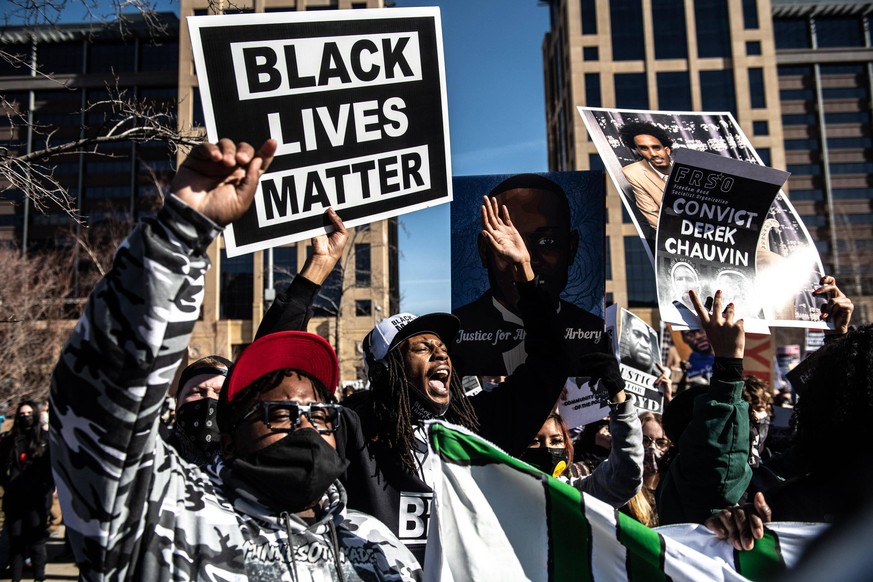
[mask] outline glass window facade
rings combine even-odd
[[[757,5],[757,0],[742,0],[742,10],[744,22],[744,27],[747,29],[758,29],[759,25]]]
[[[696,23],[696,30],[699,58],[717,57],[728,58],[732,55],[730,49],[731,44],[729,28],[729,19],[727,5],[727,0],[694,0],[694,4]]]
[[[753,121],[753,135],[757,135],[762,136],[769,134],[769,127],[767,121]]]
[[[616,107],[627,109],[649,109],[649,104],[647,82],[645,73],[621,73],[614,76],[615,88],[615,95]]]
[[[748,74],[749,90],[751,107],[755,109],[762,109],[767,107],[764,80],[763,69],[759,68],[748,68]]]
[[[644,33],[642,17],[642,5],[641,0],[610,0],[610,10],[612,33],[611,37],[613,57],[614,61],[644,60],[645,56]]]
[[[587,73],[584,75],[585,83],[586,105],[592,107],[600,107],[602,102],[601,99],[601,92],[600,77],[599,73]]]
[[[677,72],[658,72],[656,75],[658,95],[658,107],[663,110],[682,111],[689,111],[693,109],[689,74],[686,70]]]
[[[627,279],[628,307],[650,306],[657,306],[656,278],[648,255],[639,237],[634,235],[624,237],[625,260]]]
[[[762,49],[760,41],[746,41],[746,54],[750,56],[756,56],[762,54]]]
[[[599,54],[598,47],[583,47],[583,60],[588,61],[597,61],[599,58]]]
[[[857,16],[847,16],[845,17],[818,17],[814,18],[816,42],[819,48],[862,47],[865,45],[862,19]]]
[[[83,68],[84,48],[82,42],[66,42],[64,43],[45,43],[38,45],[37,52],[37,61],[41,70],[47,73],[52,73],[61,75],[66,74],[79,74],[83,72]],[[19,74],[28,74],[26,73],[16,73]]]
[[[596,0],[580,0],[582,32],[582,34],[597,34],[597,23]]]
[[[712,70],[710,71],[700,71],[700,79],[702,106],[704,111],[729,111],[735,113],[736,108],[735,97],[735,89],[733,79],[733,74],[731,70]]]
[[[796,49],[811,48],[811,41],[808,22],[806,18],[778,18],[773,20],[774,37],[776,49]]]
[[[355,245],[355,283],[357,287],[369,287],[371,284],[371,245],[368,243],[359,243]]]
[[[660,60],[665,59],[682,59],[687,58],[687,42],[684,0],[660,0],[654,5],[657,9],[657,15],[654,30],[654,40],[655,58]]]

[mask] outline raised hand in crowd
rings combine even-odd
[[[854,308],[852,301],[838,288],[834,277],[825,275],[820,281],[820,287],[813,291],[813,294],[824,297],[828,299],[827,303],[823,304],[821,308],[822,313],[821,317],[833,325],[833,328],[824,332],[834,334],[843,335],[848,332],[851,318]]]
[[[672,398],[673,393],[672,386],[672,373],[671,369],[657,362],[654,362],[661,374],[654,382],[654,386],[661,389],[664,395],[664,404],[669,403]]]
[[[481,209],[483,229],[482,233],[485,239],[498,255],[498,261],[505,261],[511,265],[514,279],[518,281],[532,281],[535,277],[531,264],[531,258],[524,241],[522,237],[511,221],[507,207],[499,204],[497,198],[484,197]],[[498,268],[499,272],[505,269]]]
[[[688,292],[693,304],[713,351],[716,356],[728,358],[742,358],[744,353],[745,339],[743,320],[735,320],[735,307],[732,302],[722,309],[723,297],[721,291],[716,291],[713,301],[711,312],[704,307],[697,293],[692,290]]]
[[[581,357],[580,366],[590,378],[591,384],[595,384],[599,381],[606,388],[609,398],[609,402],[615,404],[624,402],[627,398],[625,391],[625,382],[622,378],[619,365],[614,355],[600,352],[592,352]]]
[[[333,208],[329,208],[324,212],[334,230],[328,234],[320,235],[311,238],[312,251],[299,273],[310,281],[319,285],[327,278],[337,263],[341,259],[349,237],[347,230],[339,216]]]
[[[260,177],[270,164],[277,147],[277,142],[272,139],[266,141],[256,153],[252,146],[244,142],[237,144],[226,138],[216,143],[203,142],[195,147],[178,169],[171,185],[171,191],[186,204],[221,226],[225,226],[243,215],[251,205]]]
[[[709,529],[720,539],[726,540],[738,551],[754,549],[754,541],[762,538],[764,533],[764,524],[771,522],[771,510],[764,497],[763,493],[757,491],[752,502],[727,508],[707,519],[703,524]]]

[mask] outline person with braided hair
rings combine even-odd
[[[525,450],[553,408],[569,374],[569,360],[552,299],[533,274],[530,255],[507,210],[496,198],[484,197],[482,209],[483,237],[494,253],[512,273],[520,299],[518,305],[524,325],[527,359],[495,389],[468,397],[462,388],[459,371],[454,367],[451,353],[460,325],[456,316],[444,312],[418,316],[404,312],[384,319],[364,338],[363,349],[371,389],[345,399],[343,404],[359,413],[365,446],[357,452],[345,451],[353,466],[345,483],[349,496],[349,506],[381,519],[422,561],[426,547],[432,483],[425,461],[428,453],[424,422],[435,417],[466,427],[516,456]]]

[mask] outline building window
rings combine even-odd
[[[633,221],[628,211],[624,204],[623,203],[621,207],[622,217],[622,223],[625,224],[633,224]]]
[[[179,45],[178,41],[165,40],[157,44],[150,42],[143,42],[140,46],[140,71],[165,71],[176,70],[178,66],[179,56]]]
[[[753,135],[760,136],[765,136],[769,134],[769,129],[767,121],[753,121]]]
[[[355,245],[355,283],[356,287],[369,287],[371,284],[371,245],[368,243],[359,243]]]
[[[616,107],[626,109],[649,109],[649,103],[646,73],[624,73],[614,75]]]
[[[656,278],[648,255],[639,237],[634,235],[624,237],[625,260],[627,283],[628,307],[657,306]]]
[[[604,275],[606,280],[612,279],[611,251],[610,246],[610,241],[609,237],[605,237],[604,254],[604,258],[605,262],[604,267]]]
[[[600,77],[599,73],[587,73],[584,75],[585,85],[586,105],[590,107],[601,107],[601,96]]]
[[[816,17],[814,21],[815,35],[818,48],[865,47],[864,33],[861,18],[849,16],[847,17]]]
[[[759,28],[758,12],[757,7],[757,0],[742,0],[742,9],[745,29],[753,30]]]
[[[290,283],[298,271],[297,258],[297,249],[296,245],[273,248],[273,287],[278,290],[283,290],[286,285]],[[263,254],[264,262],[264,287],[267,288],[269,263],[268,260],[269,254],[266,250]]]
[[[582,34],[597,34],[597,21],[596,4],[597,0],[581,0],[581,14]]]
[[[756,150],[764,166],[771,166],[771,153],[770,148],[760,148]]]
[[[764,81],[763,69],[759,68],[748,68],[748,74],[749,88],[751,107],[754,109],[761,109],[766,108],[766,99]]]
[[[731,57],[730,44],[729,17],[727,7],[727,0],[694,0],[694,5],[696,21],[696,32],[699,58],[721,57],[727,58]]]
[[[790,199],[798,201],[820,201],[824,199],[823,191],[820,189],[792,189],[790,193]]]
[[[583,60],[588,61],[599,61],[599,54],[598,47],[583,47]]]
[[[220,319],[236,319],[249,320],[252,316],[253,290],[253,264],[252,255],[247,255],[230,258],[226,256],[226,251],[222,248],[220,259],[221,263],[220,298]]]
[[[687,42],[684,0],[658,0],[657,5],[657,14],[654,29],[654,40],[655,58],[660,60],[667,59],[687,59]]]
[[[780,18],[774,20],[774,38],[776,49],[796,49],[811,48],[811,44],[808,23],[805,18]]]
[[[612,31],[612,43],[613,61],[645,60],[645,50],[641,0],[610,0],[610,12]]]
[[[657,73],[658,107],[663,110],[664,109],[676,111],[688,111],[692,110],[692,100],[689,76],[688,71],[681,71],[677,72],[661,72]]]
[[[88,73],[130,72],[135,70],[135,62],[136,48],[133,42],[126,43],[122,42],[102,42],[89,44]]]
[[[37,48],[37,61],[41,71],[48,73],[61,74],[81,74],[83,70],[83,45],[77,41],[76,43],[49,43],[39,44]],[[22,75],[29,75],[29,69],[19,69],[13,74]],[[24,60],[29,63],[29,56]]]
[[[605,171],[605,166],[601,157],[599,154],[589,154],[589,170]]]
[[[366,316],[372,316],[372,300],[355,300],[355,315],[359,317]]]
[[[750,56],[756,56],[762,54],[762,49],[760,41],[746,41],[746,54]]]
[[[735,93],[732,70],[714,70],[712,71],[700,71],[700,78],[702,105],[704,111],[726,111],[735,112]]]

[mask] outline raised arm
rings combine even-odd
[[[826,334],[842,336],[848,333],[851,318],[854,308],[852,301],[838,288],[835,278],[831,276],[823,276],[820,282],[820,287],[812,293],[828,300],[822,306],[822,319],[830,323],[834,328],[825,332]]]
[[[701,523],[718,511],[737,503],[749,484],[751,472],[748,462],[750,447],[748,405],[742,398],[742,359],[744,352],[745,338],[742,320],[735,321],[733,303],[723,310],[721,292],[716,292],[711,312],[705,309],[696,293],[690,295],[716,356],[709,390],[695,399],[691,420],[679,439],[679,450],[658,490],[658,508],[661,525],[687,522]]]
[[[256,339],[268,334],[283,331],[305,331],[312,314],[312,306],[324,282],[342,257],[348,240],[348,232],[339,216],[332,208],[328,208],[324,213],[334,230],[328,234],[316,236],[311,239],[312,254],[308,256],[300,272],[276,298],[266,313],[257,330]]]
[[[153,534],[157,514],[146,510],[151,496],[161,485],[155,461],[158,414],[198,316],[203,293],[203,276],[209,265],[206,249],[223,226],[243,214],[252,201],[259,176],[271,159],[277,145],[271,139],[257,152],[250,146],[223,140],[217,144],[197,145],[180,167],[171,187],[175,194],[168,196],[156,219],[141,223],[118,248],[111,271],[95,288],[81,318],[63,350],[52,378],[51,446],[53,467],[70,541],[84,577],[125,578],[140,565],[138,552],[151,525]]]
[[[480,420],[480,434],[506,450],[509,454],[518,455],[528,446],[555,405],[569,373],[569,358],[555,310],[545,290],[537,285],[530,263],[530,257],[523,240],[509,218],[507,207],[498,208],[497,199],[485,197],[482,209],[483,236],[499,256],[499,260],[504,260],[513,264],[513,274],[519,297],[518,308],[524,324],[526,360],[507,379],[491,392],[482,392],[471,399]]]

